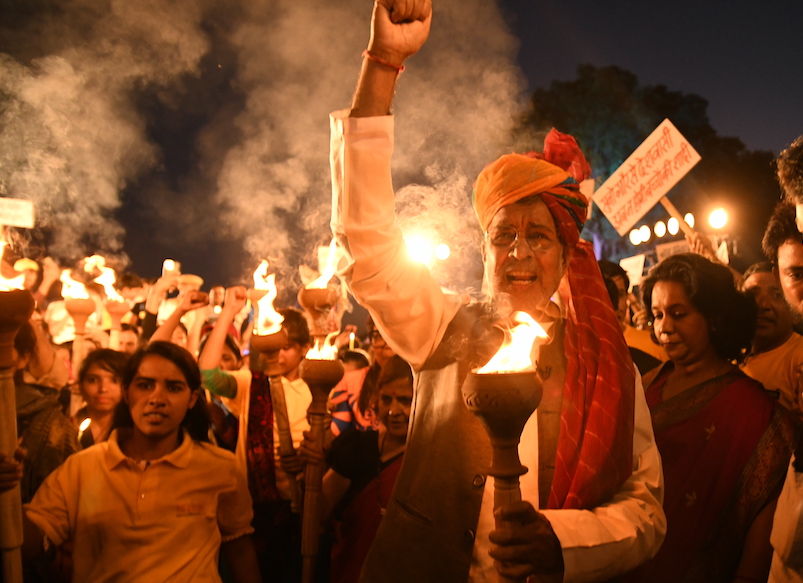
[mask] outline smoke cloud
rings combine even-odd
[[[246,250],[256,259],[266,255],[281,256],[290,266],[305,260],[314,266],[314,247],[328,242],[331,193],[328,162],[328,113],[349,106],[369,32],[370,4],[360,0],[344,0],[336,3],[314,0],[248,2],[243,23],[234,32],[232,41],[239,51],[238,79],[247,95],[247,105],[236,121],[244,140],[226,153],[218,182],[220,203],[229,210],[224,216],[232,232],[244,235]],[[505,145],[514,113],[520,108],[521,75],[512,63],[518,42],[509,34],[494,3],[485,0],[449,1],[436,3],[432,33],[423,51],[412,59],[400,79],[396,112],[398,121],[394,175],[399,192],[398,207],[402,229],[439,235],[453,248],[452,272],[463,248],[477,249],[470,194],[473,178]],[[466,283],[459,278],[446,278],[451,284]]]
[[[0,83],[0,195],[34,199],[41,223],[52,232],[51,251],[71,258],[100,250],[121,252],[124,233],[120,223],[146,225],[145,233],[126,233],[126,247],[138,253],[147,248],[142,238],[166,248],[183,242],[182,252],[198,254],[196,274],[235,273],[243,282],[263,257],[279,258],[280,287],[295,287],[299,263],[316,266],[316,248],[330,240],[329,112],[349,106],[369,33],[371,3],[364,0],[328,0],[145,1],[35,0],[34,16],[0,27]],[[485,164],[511,148],[509,128],[521,106],[522,76],[513,63],[518,41],[509,33],[494,2],[484,0],[436,1],[431,37],[400,78],[396,105],[397,129],[393,167],[400,226],[409,234],[422,233],[451,246],[452,256],[435,270],[440,280],[453,287],[465,290],[478,280],[478,233],[470,202],[472,181]],[[178,144],[161,136],[167,122],[191,136]],[[190,258],[175,256],[187,266]]]
[[[34,200],[39,225],[50,233],[49,252],[63,260],[73,260],[92,252],[121,253],[123,230],[112,214],[121,205],[121,192],[129,180],[158,161],[159,151],[145,138],[144,121],[132,103],[133,92],[152,85],[159,93],[178,75],[194,72],[208,45],[198,26],[201,10],[189,2],[174,3],[154,0],[138,2],[115,0],[107,4],[80,2],[45,5],[20,29],[27,34],[12,35],[4,29],[3,48],[15,53],[0,56],[0,195]],[[169,99],[167,90],[161,97]]]

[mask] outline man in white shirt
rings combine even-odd
[[[532,157],[511,155],[492,163],[479,177],[475,191],[475,209],[486,237],[482,249],[490,303],[469,305],[443,292],[426,268],[407,259],[401,233],[395,225],[390,165],[394,119],[389,115],[396,81],[404,61],[422,46],[428,35],[431,16],[430,0],[376,0],[371,37],[351,110],[332,115],[333,229],[348,261],[342,272],[357,300],[367,307],[385,340],[416,372],[414,410],[403,468],[363,572],[362,581],[496,581],[497,574],[540,581],[604,581],[626,572],[655,554],[667,528],[660,502],[663,491],[661,466],[641,385],[617,323],[590,246],[578,239],[587,205],[577,185],[591,171],[572,138],[553,131],[547,139],[544,153]],[[492,483],[486,480],[491,448],[483,429],[463,404],[460,388],[470,368],[484,364],[500,344],[501,334],[493,332],[497,314],[514,310],[526,311],[547,328],[550,338],[539,350],[538,371],[545,397],[524,429],[520,450],[522,463],[532,469],[521,480],[523,502],[501,509],[506,526],[494,530]]]

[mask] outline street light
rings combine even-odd
[[[648,225],[644,225],[640,227],[639,232],[641,237],[641,241],[645,243],[649,241],[651,236],[651,230]]]
[[[666,224],[662,221],[658,221],[654,227],[654,232],[657,238],[665,237],[667,230]]]
[[[684,216],[684,221],[690,226],[688,227],[694,228],[695,223],[695,219],[692,213],[686,213]]]
[[[667,226],[669,234],[673,236],[679,232],[679,222],[677,218],[671,217],[668,221]]]
[[[709,225],[715,229],[721,229],[727,224],[728,218],[727,212],[722,208],[718,208],[711,212],[709,216]]]
[[[638,229],[632,229],[629,235],[630,242],[635,246],[639,245],[642,242],[640,230]]]

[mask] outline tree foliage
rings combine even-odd
[[[781,194],[774,177],[773,153],[765,151],[750,151],[739,138],[720,136],[711,125],[707,113],[708,102],[699,95],[670,90],[664,85],[640,85],[635,74],[615,66],[599,67],[586,64],[578,66],[576,80],[554,81],[548,89],[537,89],[532,96],[530,107],[522,116],[516,132],[519,148],[526,142],[531,149],[538,136],[552,127],[574,136],[589,159],[598,186],[620,166],[635,149],[665,118],[669,118],[703,158],[668,195],[682,212],[691,212],[701,218],[716,203],[727,207],[731,216],[731,235],[741,237],[740,252],[748,263],[759,259],[759,243],[766,222]],[[593,238],[598,254],[605,258],[616,259],[644,251],[644,246],[636,249],[625,239],[620,237],[599,210],[595,209],[585,231],[587,238]],[[666,212],[658,205],[640,223],[652,225],[656,220],[668,218]]]

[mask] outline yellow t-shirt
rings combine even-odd
[[[74,581],[189,581],[205,583],[219,583],[218,558],[220,544],[252,532],[252,504],[247,484],[235,469],[234,456],[229,452],[208,444],[193,441],[185,431],[182,445],[165,457],[142,465],[125,456],[118,445],[118,431],[114,431],[108,440],[71,456],[47,478],[25,509],[27,516],[57,545],[67,540],[74,541]]]
[[[741,367],[747,375],[762,383],[767,390],[779,393],[779,402],[786,408],[792,410],[795,397],[795,389],[799,382],[803,368],[803,336],[793,332],[791,337],[782,345],[772,350],[749,357]]]

